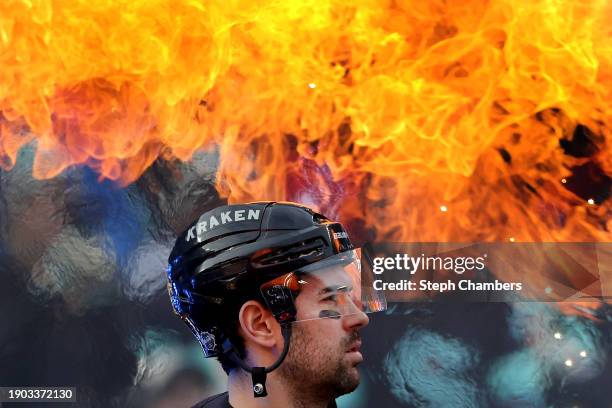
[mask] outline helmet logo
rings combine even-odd
[[[243,209],[231,211],[231,210],[221,212],[215,215],[212,215],[205,220],[200,220],[197,224],[190,228],[185,239],[188,242],[197,238],[198,243],[202,241],[202,235],[206,232],[211,230],[220,225],[231,223],[255,220],[259,220],[261,209]]]
[[[209,332],[203,331],[200,335],[200,341],[203,347],[208,353],[213,352],[215,352],[216,346],[216,338],[213,334]]]

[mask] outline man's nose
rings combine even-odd
[[[352,330],[359,329],[366,326],[369,322],[369,318],[366,313],[359,308],[355,307],[352,312],[345,315],[343,321],[344,328],[347,330]]]

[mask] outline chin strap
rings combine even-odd
[[[268,367],[251,367],[243,360],[239,357],[238,353],[232,343],[227,338],[223,344],[223,353],[227,355],[228,358],[247,372],[251,373],[253,388],[254,398],[258,398],[267,396],[266,381],[267,374],[278,368],[285,358],[288,352],[291,332],[291,324],[286,325],[282,325],[281,329],[284,340],[283,350],[275,363]]]

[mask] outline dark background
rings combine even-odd
[[[100,179],[88,167],[72,167],[54,179],[41,181],[31,178],[32,147],[23,150],[14,170],[0,172],[0,386],[75,386],[79,403],[65,405],[84,407],[184,407],[225,388],[225,377],[215,360],[205,360],[187,328],[172,314],[165,288],[165,261],[177,233],[200,213],[223,203],[214,187],[217,152],[200,152],[190,164],[158,160],[137,182],[124,189]],[[371,316],[371,323],[363,332],[365,361],[362,386],[354,393],[339,400],[342,407],[612,407],[612,307],[608,304],[564,314],[554,304],[534,303],[393,304],[387,312]],[[564,364],[569,357],[575,362],[571,368]],[[1,406],[36,406],[32,404],[5,404]],[[560,340],[553,338],[556,332],[563,333]],[[63,406],[59,404],[39,404],[38,406]]]

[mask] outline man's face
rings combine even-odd
[[[359,383],[359,374],[357,366],[364,359],[359,351],[361,343],[358,331],[370,321],[357,305],[356,295],[358,289],[343,267],[331,267],[318,277],[313,276],[304,278],[301,291],[296,300],[297,322],[293,324],[289,351],[287,357],[279,369],[281,375],[297,389],[312,395],[320,394],[321,397],[335,397],[353,391]]]

